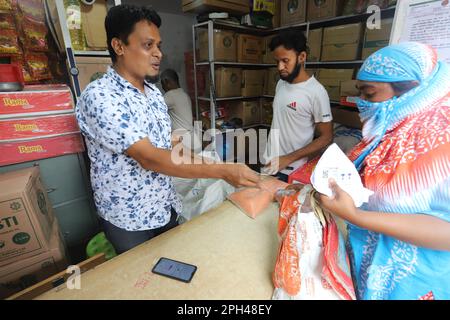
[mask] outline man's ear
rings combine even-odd
[[[306,62],[307,54],[305,51],[303,51],[298,55],[297,60],[298,58],[298,63],[300,64],[304,64]]]
[[[114,37],[111,41],[111,45],[113,49],[117,56],[122,56],[124,53],[124,46],[122,41],[118,38]]]

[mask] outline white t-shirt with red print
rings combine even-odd
[[[329,96],[325,88],[317,80],[313,75],[306,81],[294,84],[281,80],[277,83],[275,96],[273,104],[273,118],[270,133],[262,161],[269,162],[273,157],[286,155],[304,147],[310,143],[314,137],[314,131],[316,123],[332,121]],[[302,158],[288,165],[293,169],[285,169],[280,172],[289,174],[305,163],[308,159]]]

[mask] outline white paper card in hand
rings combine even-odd
[[[339,186],[341,188],[349,194],[353,199],[356,207],[360,207],[364,202],[368,202],[369,197],[374,193],[370,190],[365,188],[362,183],[361,179],[355,166],[334,142],[324,153],[319,160],[311,176],[311,182],[315,190],[328,196],[332,196],[332,191],[329,186],[329,178],[333,178]]]

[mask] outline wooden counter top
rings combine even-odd
[[[272,203],[257,219],[251,219],[234,206],[231,202],[225,201],[222,205],[139,246],[82,274],[81,279],[81,289],[70,290],[64,287],[47,292],[36,299],[179,299],[271,299],[273,291],[272,277],[278,249],[277,225],[278,217],[278,204]],[[161,256],[196,265],[198,269],[190,283],[185,283],[154,274],[150,271]]]

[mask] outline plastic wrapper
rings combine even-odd
[[[51,79],[52,77],[51,75],[47,57],[46,54],[33,52],[33,53],[25,53],[25,59],[27,67],[33,79],[37,81],[42,80]]]
[[[36,22],[26,17],[23,17],[21,25],[21,30],[20,37],[24,47],[28,51],[48,51],[47,37],[48,30],[44,23]]]
[[[19,45],[17,32],[15,30],[1,29],[0,30],[0,54],[16,54],[20,53],[20,49]]]
[[[34,81],[28,69],[27,68],[26,63],[25,63],[23,58],[23,54],[20,53],[20,54],[13,56],[11,56],[11,62],[13,63],[17,63],[21,68],[23,75],[23,76],[25,83],[30,83],[34,82]]]
[[[42,0],[17,0],[18,9],[19,9],[22,15],[30,18],[36,21],[41,23],[45,22],[45,13],[44,9],[43,2]]]
[[[63,115],[47,116],[27,118],[17,119],[8,119],[0,120],[0,141],[6,141],[26,139],[39,138],[56,135],[71,133],[76,133],[80,132],[75,115],[73,114],[69,114],[67,115]]]
[[[0,0],[0,11],[11,11],[13,9],[12,2],[11,0]]]
[[[351,196],[354,202],[356,207],[360,207],[363,203],[368,201],[369,197],[373,194],[373,191],[366,189],[363,185],[358,172],[355,166],[334,142],[324,153],[319,160],[311,176],[311,183],[316,190],[321,193],[330,197],[334,194],[333,193],[329,186],[329,179],[333,178],[339,186]]]
[[[0,30],[15,30],[16,28],[15,22],[13,16],[9,13],[0,12]]]
[[[70,154],[82,152],[84,151],[84,146],[82,138],[80,134],[69,134],[59,136],[32,140],[8,142],[0,142],[0,154],[2,154],[0,161],[1,166],[48,158]]]
[[[74,106],[70,89],[67,85],[26,85],[23,91],[17,92],[0,92],[0,118],[15,118],[23,116],[32,116],[67,113],[73,112],[73,106]]]

